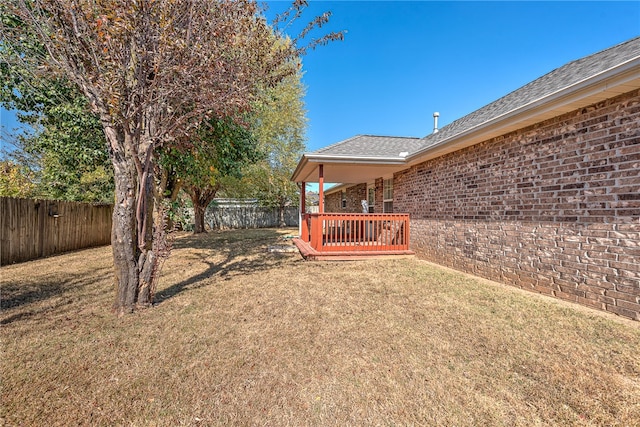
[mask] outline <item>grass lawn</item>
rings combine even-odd
[[[281,237],[296,231],[267,229],[220,232],[176,238],[173,254],[165,263],[155,307],[116,319],[110,310],[114,293],[110,247],[97,248],[0,268],[2,298],[0,367],[2,394],[0,424],[10,426],[120,425],[125,426],[235,425],[306,426],[421,425],[432,426],[640,426],[640,324],[465,275],[415,259],[332,262],[306,262],[296,253],[268,253],[267,245],[288,244]]]

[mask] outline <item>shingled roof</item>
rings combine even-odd
[[[406,152],[410,155],[436,144],[441,141],[497,118],[582,81],[640,56],[640,37],[638,37],[589,56],[576,60],[556,69],[495,101],[441,128],[437,133],[429,135],[421,139],[417,138],[364,135],[359,135],[315,151],[314,154],[357,156],[396,157],[401,152]]]
[[[407,137],[375,136],[373,135],[359,135],[318,150],[313,154],[327,154],[333,156],[346,156],[379,157],[387,158],[394,157],[405,157],[410,153],[420,149],[424,144],[422,138]],[[404,156],[399,155],[404,152]]]
[[[640,36],[599,52],[571,62],[550,72],[495,101],[443,127],[437,132],[421,138],[411,138],[365,135],[356,136],[310,153],[304,154],[292,179],[304,181],[312,178],[314,165],[324,164],[326,173],[332,162],[340,167],[335,169],[337,178],[345,171],[349,172],[348,179],[354,179],[355,171],[349,170],[346,163],[350,162],[363,170],[369,158],[372,165],[386,163],[389,167],[385,173],[413,164],[504,134],[625,92],[640,88]]]
[[[498,118],[579,83],[627,62],[640,57],[640,36],[628,41],[583,58],[571,62],[550,72],[501,98],[441,128],[438,133],[432,134],[423,138],[422,149],[437,144],[441,141]]]

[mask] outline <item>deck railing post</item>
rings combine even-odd
[[[301,227],[301,237],[302,241],[306,242],[310,242],[310,214],[303,214],[302,216]]]
[[[311,245],[314,249],[319,251],[322,249],[323,231],[323,224],[324,222],[322,214],[311,214]]]

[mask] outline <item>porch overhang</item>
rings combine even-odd
[[[319,169],[321,164],[323,167],[324,182],[331,183],[356,183],[367,182],[383,176],[387,176],[406,168],[407,164],[404,157],[348,156],[335,156],[321,155],[310,153],[306,153],[302,157],[291,179],[295,182],[299,182],[314,183],[319,182]]]

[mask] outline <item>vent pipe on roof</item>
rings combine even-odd
[[[434,123],[434,127],[433,132],[434,134],[438,132],[438,122],[439,112],[435,112],[433,113]]]

